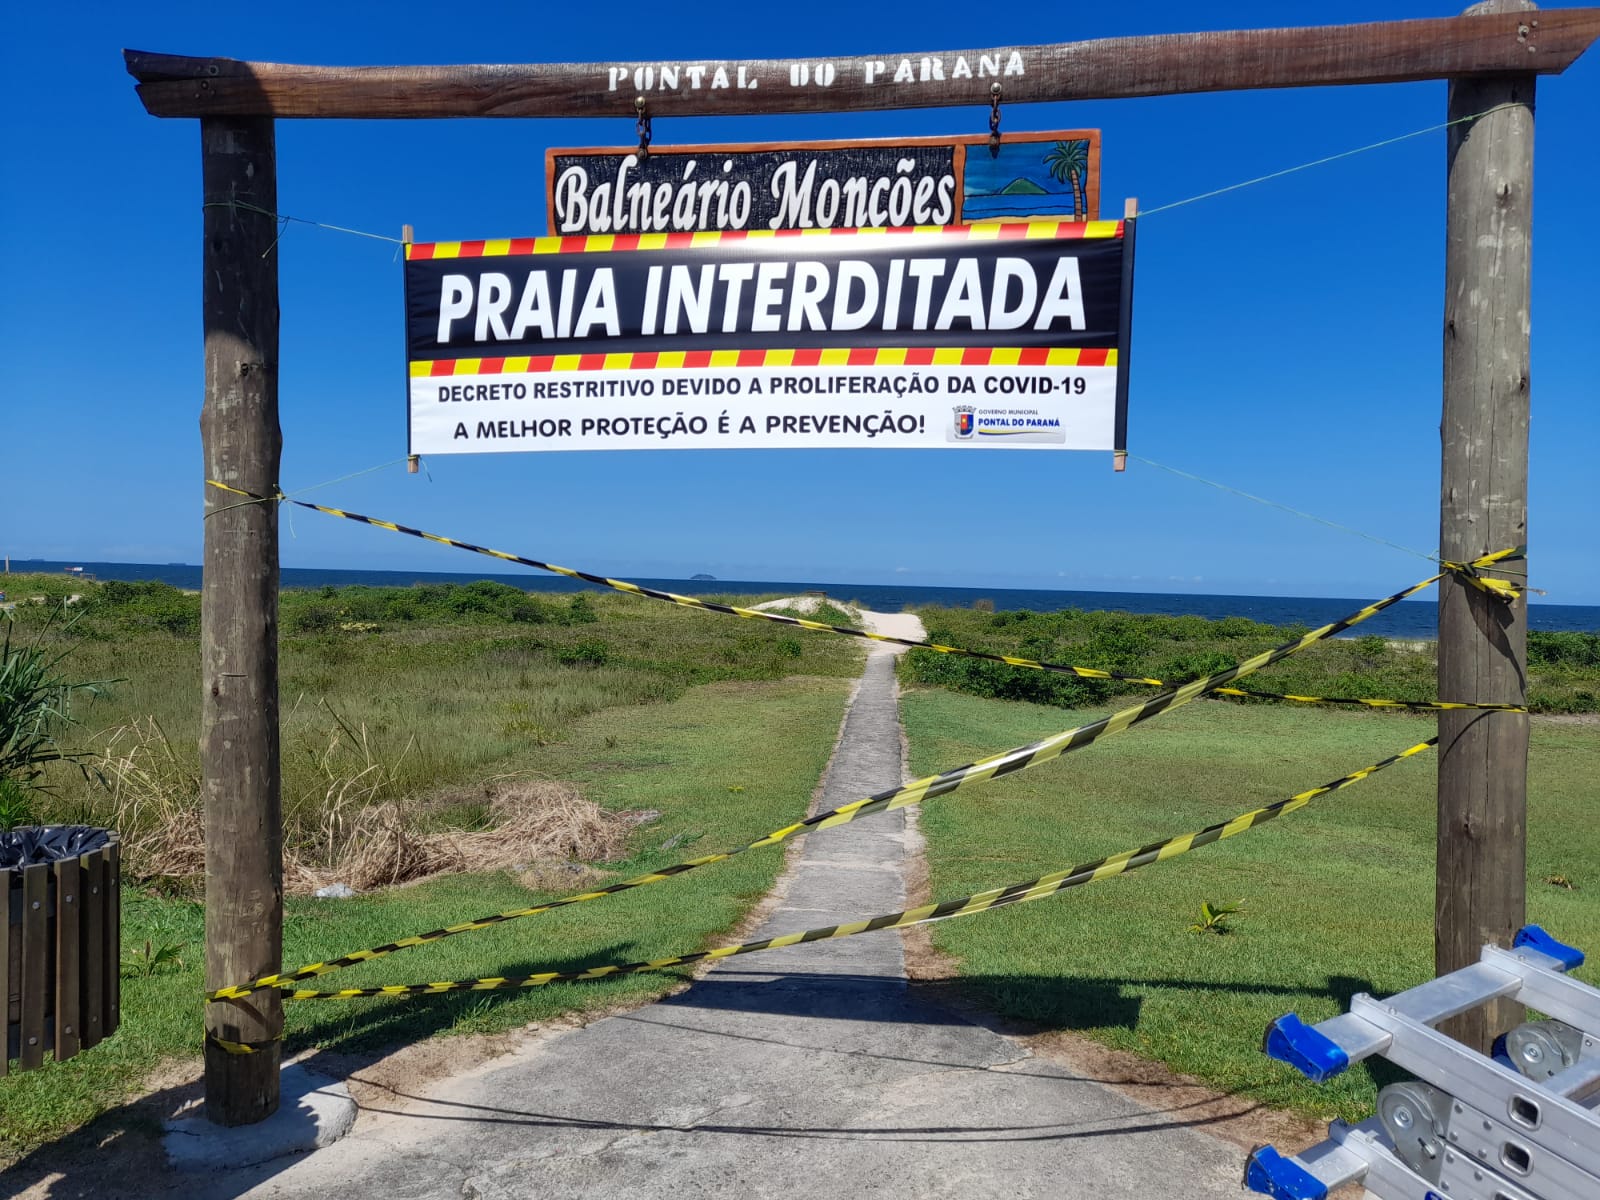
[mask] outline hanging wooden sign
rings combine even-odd
[[[941,226],[998,220],[1086,221],[1098,219],[1100,182],[1100,134],[1095,130],[1004,134],[996,149],[988,136],[657,147],[641,158],[636,147],[552,149],[547,152],[548,230],[558,236],[676,232]]]

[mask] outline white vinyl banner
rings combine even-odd
[[[1046,223],[937,229],[624,235],[407,245],[406,278],[410,453],[417,454],[591,450],[750,448],[899,448],[1124,449],[1132,222]]]

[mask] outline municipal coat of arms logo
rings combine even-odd
[[[971,439],[975,432],[975,407],[970,405],[959,405],[954,408],[954,426],[955,436],[959,439]]]

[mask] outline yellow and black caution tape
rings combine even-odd
[[[402,939],[334,959],[303,966],[292,972],[269,975],[207,994],[211,1000],[240,998],[262,988],[313,978],[412,947],[429,944],[454,935],[480,929],[648,885],[819,829],[838,826],[872,814],[906,807],[978,783],[1037,766],[1185,704],[1210,691],[1224,687],[1361,622],[1438,581],[1439,574],[1364,607],[1346,617],[1248,659],[1235,666],[1169,690],[1089,724],[867,797],[774,831],[742,847],[693,859],[605,887],[522,909],[496,914]]]
[[[766,611],[725,604],[648,587],[629,581],[619,580],[486,547],[369,516],[299,500],[280,493],[268,498],[213,480],[207,480],[212,487],[258,502],[276,500],[338,517],[590,583],[628,594],[642,596],[685,607],[717,612],[886,643],[1003,663],[1008,665],[1093,679],[1129,681],[1156,687],[1166,686],[1160,679],[1063,664],[1050,664],[1019,657],[990,653],[882,634],[851,626],[840,626]]]
[[[587,981],[620,975],[649,972],[805,943],[844,938],[891,928],[901,928],[936,920],[966,916],[1000,907],[1047,898],[1066,890],[1125,873],[1249,831],[1277,817],[1296,811],[1318,797],[1346,788],[1389,766],[1434,747],[1439,739],[1435,737],[1331,782],[1195,832],[1173,837],[1020,883],[886,915],[666,958],[622,965],[603,965],[575,971],[550,971],[515,977],[495,977],[326,991],[282,989],[285,1000],[350,999],[365,997],[434,995],[453,992],[532,988],[559,982]]]
[[[1162,688],[1174,686],[1160,679],[1068,664],[1053,663],[881,634],[855,627],[841,626],[681,595],[493,549],[357,513],[294,499],[280,492],[269,498],[213,480],[207,481],[211,486],[254,502],[278,500],[330,515],[602,586],[624,593],[655,599],[681,606],[706,610],[946,654],[996,662],[1019,668],[1074,675],[1084,679],[1112,680]],[[1525,711],[1519,706],[1462,702],[1395,701],[1295,695],[1272,692],[1230,689],[1223,694],[1313,704],[1338,704],[1422,710],[1483,709],[1494,711]],[[1521,548],[1479,558],[1472,564],[1442,563],[1447,569],[1458,572],[1478,586],[1492,585],[1516,592],[1514,586],[1502,580],[1483,578],[1476,570],[1504,558],[1521,557]]]
[[[1457,563],[1442,559],[1439,564],[1475,588],[1504,603],[1512,603],[1520,596],[1521,590],[1517,585],[1507,580],[1485,576],[1481,572],[1481,568],[1499,559],[1486,556],[1468,563]],[[1524,551],[1519,547],[1516,551],[1509,553],[1502,552],[1502,558],[1521,557]]]
[[[263,1041],[252,1042],[234,1041],[215,1036],[208,1031],[205,1036],[205,1041],[234,1056],[240,1056],[263,1052],[282,1041],[281,1036]]]
[[[1399,709],[1417,711],[1439,711],[1472,710],[1500,712],[1528,712],[1526,705],[1479,702],[1415,701],[1345,697],[1327,697],[1267,692],[1257,690],[1222,687],[1213,689],[1212,695],[1259,699],[1270,699],[1312,704],[1363,706],[1378,709]]]

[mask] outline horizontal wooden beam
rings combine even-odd
[[[641,93],[654,116],[735,115],[988,105],[996,83],[1006,104],[1286,87],[1379,83],[1564,70],[1600,35],[1600,8],[1578,8],[1336,26],[1126,37],[1050,45],[832,58],[562,64],[354,67],[318,67],[124,51],[147,111],[156,116],[254,116],[288,118],[630,117]]]

